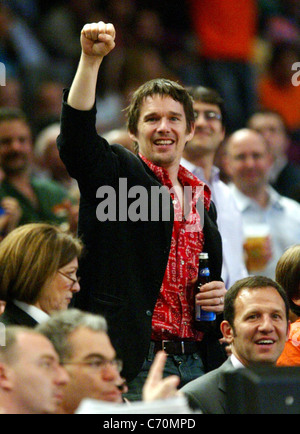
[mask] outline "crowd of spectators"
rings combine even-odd
[[[294,0],[279,1],[253,0],[239,3],[238,7],[230,1],[174,1],[171,6],[166,0],[158,2],[127,0],[121,1],[94,0],[87,2],[76,0],[45,2],[34,0],[24,3],[14,0],[1,2],[0,15],[0,61],[6,65],[7,85],[0,88],[0,105],[22,106],[32,121],[36,133],[53,121],[57,120],[60,112],[61,90],[64,86],[69,86],[77,65],[80,48],[78,34],[86,22],[103,20],[114,24],[117,31],[117,48],[113,59],[108,59],[101,73],[105,86],[98,93],[98,98],[106,109],[99,114],[98,125],[101,134],[124,124],[122,112],[128,101],[128,94],[145,80],[162,76],[179,80],[185,85],[203,85],[216,88],[224,98],[228,117],[228,132],[244,127],[249,117],[257,107],[277,110],[282,116],[295,141],[290,157],[299,162],[299,127],[300,123],[299,96],[300,86],[292,86],[292,65],[299,61],[299,7]]]
[[[76,219],[78,192],[76,182],[69,177],[57,153],[55,142],[59,130],[62,90],[70,85],[76,69],[80,52],[79,33],[85,23],[100,20],[113,23],[117,32],[115,55],[106,59],[100,73],[102,86],[97,89],[97,130],[112,142],[120,142],[130,149],[134,147],[125,130],[125,111],[132,91],[148,79],[163,77],[178,81],[187,86],[207,86],[217,90],[223,99],[226,116],[226,134],[232,133],[251,124],[252,115],[261,110],[274,111],[280,117],[281,129],[285,135],[278,165],[287,164],[279,182],[284,183],[286,174],[292,170],[295,175],[289,182],[292,186],[277,185],[279,193],[299,200],[300,191],[298,166],[300,162],[300,83],[293,79],[297,73],[295,67],[300,61],[299,49],[300,19],[299,4],[293,0],[253,0],[239,3],[238,9],[230,0],[197,1],[189,0],[172,2],[172,8],[166,0],[158,2],[129,0],[119,1],[95,0],[87,2],[76,0],[45,2],[33,0],[24,3],[18,0],[3,1],[0,6],[0,61],[5,65],[6,79],[5,86],[0,86],[0,108],[22,109],[30,123],[33,146],[33,171],[41,178],[54,180],[73,196],[72,203],[61,200],[55,213],[67,216],[67,226],[71,222],[72,230],[76,231]],[[223,165],[224,142],[216,155],[216,164],[221,170],[221,178],[227,182],[231,179]],[[0,179],[5,177],[0,167]],[[274,171],[280,173],[275,162]],[[271,150],[273,146],[265,135]]]
[[[34,0],[25,3],[15,0],[0,2],[0,61],[5,67],[5,86],[0,86],[0,107],[22,108],[30,121],[34,140],[46,128],[60,120],[62,88],[70,86],[77,65],[80,48],[78,35],[85,22],[101,20],[114,23],[117,31],[117,46],[113,58],[107,58],[100,73],[104,86],[98,89],[97,96],[98,107],[97,122],[98,131],[102,134],[123,131],[125,123],[124,109],[128,104],[130,93],[146,80],[159,77],[174,79],[188,86],[204,85],[218,90],[225,102],[227,134],[244,127],[255,110],[266,109],[278,112],[287,130],[288,140],[285,152],[290,162],[300,164],[300,116],[299,99],[300,85],[295,87],[297,70],[291,68],[300,61],[299,51],[300,15],[298,3],[292,0],[254,0],[240,3],[238,9],[231,1],[217,0],[206,2],[189,0],[172,2],[172,8],[167,1],[154,2],[129,0],[119,1],[96,0],[85,2],[76,0],[45,2]],[[64,185],[76,188],[63,171],[56,154],[44,145],[42,157],[39,145],[37,160],[40,173],[58,172]],[[294,198],[299,200],[300,187],[295,186]],[[51,168],[45,166],[45,160]]]
[[[210,184],[216,174],[230,187],[221,186],[224,192],[234,199],[234,209],[239,217],[231,229],[243,229],[244,239],[240,246],[241,277],[254,274],[279,281],[276,265],[287,249],[300,244],[300,63],[300,6],[297,0],[180,0],[154,2],[150,0],[56,0],[52,1],[30,0],[3,0],[0,5],[0,62],[5,68],[1,69],[0,102],[0,244],[0,266],[3,270],[0,281],[0,297],[9,303],[0,302],[0,316],[10,324],[10,315],[25,315],[32,316],[32,308],[42,310],[48,318],[56,310],[63,311],[57,318],[63,323],[73,293],[79,292],[80,286],[76,275],[82,244],[76,237],[80,196],[77,182],[70,177],[58,154],[56,140],[60,132],[60,120],[63,89],[70,86],[78,65],[81,50],[79,36],[85,23],[102,21],[113,23],[116,29],[116,47],[113,55],[105,58],[99,73],[101,84],[96,91],[96,129],[110,144],[118,143],[134,153],[134,144],[127,133],[125,111],[134,90],[148,80],[161,77],[178,82],[191,90],[199,85],[206,89],[214,89],[224,112],[214,113],[221,118],[209,119],[207,112],[219,107],[219,103],[198,99],[200,130],[220,120],[216,147],[210,150],[209,174],[205,179],[215,195],[217,191]],[[18,236],[27,225],[23,231],[33,233],[35,229],[54,231],[59,240],[65,238],[77,248],[68,261],[55,264],[53,275],[73,282],[71,293],[62,300],[67,305],[55,310],[49,305],[48,294],[40,284],[41,293],[29,299],[18,294],[8,296],[11,280],[15,282],[20,273],[21,265],[9,270],[1,256],[13,255],[10,250],[17,236],[15,261],[26,264],[31,258],[23,254]],[[80,372],[75,354],[66,363],[71,381],[57,367],[56,354],[51,346],[46,350],[51,353],[56,388],[67,387],[73,401],[77,385],[72,383],[73,372]],[[89,322],[94,318],[77,318],[80,312],[73,311],[76,332],[100,333],[113,354],[103,365],[118,368],[114,350],[110,348],[105,321],[95,331]],[[10,346],[23,339],[38,340],[45,345],[39,334],[12,328]],[[118,379],[117,402],[127,387],[120,376],[121,368],[110,381]],[[29,265],[29,272],[21,276],[27,284],[38,277],[34,267]],[[190,150],[187,146],[184,157],[196,166],[201,165]],[[217,206],[221,236],[222,218],[226,218],[226,208],[219,212],[218,197],[212,197]],[[264,240],[259,252],[257,245],[250,247],[251,238]],[[79,400],[70,409],[61,407],[63,413],[75,413]],[[297,310],[299,299],[295,296],[289,300]],[[80,371],[84,383],[84,366],[93,366],[89,359]],[[248,235],[253,229],[254,223],[260,227],[257,234]],[[43,253],[41,246],[34,249],[38,255]],[[62,359],[55,339],[53,346]],[[38,332],[48,335],[46,326]],[[0,354],[0,363],[9,356]],[[41,307],[45,300],[49,310]],[[71,272],[66,268],[74,265]],[[38,407],[37,412],[46,411]],[[34,318],[34,325],[40,322]]]

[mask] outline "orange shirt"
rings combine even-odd
[[[254,42],[257,26],[257,8],[255,0],[189,0],[190,6],[190,13],[194,29],[200,41],[202,55],[210,59],[219,59],[248,61],[252,58]]]
[[[300,319],[299,319],[291,325],[291,328],[288,341],[287,341],[283,352],[277,362],[277,366],[300,366]]]
[[[269,77],[265,76],[259,81],[258,92],[259,102],[262,107],[265,108],[277,111],[283,118],[288,128],[292,130],[300,129],[300,86],[293,86],[292,81],[289,87],[281,88]]]

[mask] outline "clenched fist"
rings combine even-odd
[[[116,33],[113,24],[107,24],[101,21],[98,23],[86,24],[82,30],[81,35],[81,44],[83,53],[88,56],[100,57],[101,58],[105,57],[108,53],[114,49],[115,45],[115,39]]]

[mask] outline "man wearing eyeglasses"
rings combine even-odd
[[[84,313],[75,309],[70,309],[67,311],[61,312],[54,315],[47,321],[38,326],[38,331],[49,339],[53,344],[60,358],[61,363],[65,368],[69,374],[70,380],[64,391],[64,397],[59,409],[59,413],[64,414],[74,414],[80,403],[85,398],[95,399],[112,402],[122,402],[122,394],[124,386],[124,382],[120,376],[120,372],[122,368],[122,362],[116,358],[116,353],[107,334],[107,325],[104,317]]]
[[[238,280],[247,276],[247,271],[244,263],[243,254],[243,241],[242,222],[241,215],[236,206],[234,198],[230,190],[220,179],[220,171],[214,164],[215,155],[218,149],[225,137],[225,113],[223,100],[216,90],[200,86],[188,89],[194,100],[195,126],[195,134],[192,140],[187,143],[183,154],[184,158],[181,160],[181,164],[210,187],[212,198],[216,206],[218,217],[217,219],[218,227],[222,237],[223,251],[223,256],[222,279],[224,280],[226,288],[230,287]]]
[[[47,321],[37,327],[37,331],[47,337],[52,343],[60,357],[60,361],[69,374],[70,380],[64,391],[64,396],[58,412],[62,414],[74,414],[82,400],[86,398],[117,403],[123,402],[122,393],[127,391],[126,382],[119,376],[124,364],[118,358],[107,333],[107,323],[103,316],[83,312],[76,309],[70,309],[55,314]],[[166,358],[161,354],[155,365],[155,375],[149,376],[149,380],[144,389],[144,400],[152,400],[166,398],[173,396],[177,393],[179,378],[172,376],[163,380],[159,375]]]

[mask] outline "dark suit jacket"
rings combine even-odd
[[[297,165],[289,161],[284,167],[277,177],[276,181],[271,184],[276,191],[280,194],[287,197],[294,199],[296,194],[297,185],[299,189],[300,181],[300,166]]]
[[[234,369],[230,358],[217,369],[208,373],[201,377],[192,381],[183,387],[181,390],[187,397],[191,408],[195,410],[200,410],[205,414],[228,414],[226,399],[226,388],[223,374]]]
[[[81,309],[103,315],[108,320],[109,334],[113,344],[124,363],[123,375],[130,381],[138,374],[149,349],[152,327],[152,316],[167,266],[173,229],[174,212],[170,194],[159,209],[159,217],[156,222],[150,217],[145,221],[121,221],[118,211],[125,197],[119,194],[124,184],[128,185],[125,196],[131,187],[142,186],[147,192],[149,216],[151,211],[151,195],[152,187],[162,187],[154,174],[142,160],[119,145],[110,145],[102,138],[98,136],[95,127],[96,109],[86,112],[77,111],[64,103],[61,121],[61,134],[58,139],[60,155],[71,176],[77,180],[81,194],[79,217],[79,234],[85,245],[86,253],[80,261],[81,290],[76,298],[75,305]],[[221,280],[222,256],[221,238],[216,225],[216,215],[214,205],[209,213],[205,212],[204,228],[205,240],[205,248],[211,260],[211,272],[214,280]],[[100,222],[97,218],[96,212],[98,207],[106,198],[100,198],[98,189],[103,186],[113,187],[116,200],[116,217]],[[170,217],[166,222],[162,217],[165,206],[170,206]],[[125,212],[135,200],[128,198],[128,203],[125,202]]]
[[[11,302],[9,302],[6,306],[5,311],[0,317],[0,322],[6,326],[24,326],[28,327],[33,328],[37,325],[37,322],[30,316],[21,309]]]

